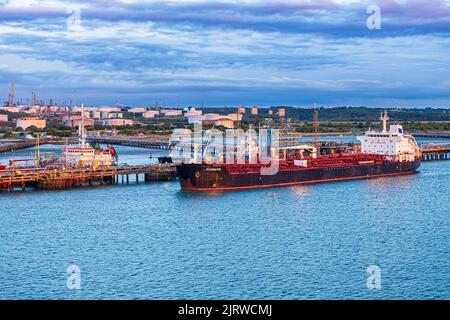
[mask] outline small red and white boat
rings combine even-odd
[[[84,125],[84,107],[82,104],[81,109],[81,120],[79,126],[79,144],[75,145],[69,145],[63,148],[62,153],[62,162],[65,167],[90,167],[109,166],[114,164],[117,159],[117,154],[114,148],[111,146],[104,148],[95,148],[86,141],[86,137]]]

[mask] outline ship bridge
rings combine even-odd
[[[420,157],[420,151],[414,137],[407,135],[406,137],[404,134],[402,125],[398,124],[391,124],[388,132],[387,127],[387,123],[389,119],[386,109],[380,118],[383,124],[383,131],[367,131],[364,136],[357,137],[360,142],[361,140],[361,153],[378,154],[388,156],[393,160],[398,161],[412,161],[415,159]]]

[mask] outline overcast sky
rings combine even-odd
[[[0,0],[0,100],[6,101],[12,79],[16,85],[16,96],[30,99],[32,90],[44,100],[52,98],[61,103],[73,99],[94,105],[121,103],[137,106],[158,103],[172,106],[201,105],[209,106],[262,105],[309,105],[316,101],[318,105],[353,105],[419,107],[450,107],[450,0],[329,1],[179,1],[87,0],[83,1],[41,0]],[[381,29],[369,29],[367,7],[374,4],[381,9]]]

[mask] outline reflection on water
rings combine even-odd
[[[0,237],[0,298],[63,299],[113,298],[160,299],[354,299],[405,299],[450,298],[450,283],[447,272],[450,268],[450,251],[447,244],[450,237],[449,185],[450,161],[423,163],[418,174],[405,176],[220,193],[213,194],[181,191],[178,182],[121,185],[53,192],[0,193],[1,220]],[[82,290],[74,291],[66,289],[66,269],[69,264],[80,265],[82,277]],[[118,147],[122,161],[141,163],[148,160],[149,150]],[[367,267],[373,263],[381,268],[382,290],[367,290]]]
[[[294,193],[299,199],[303,199],[307,194],[308,190],[308,186],[304,185],[298,185],[300,186],[295,186],[291,187],[291,188]]]

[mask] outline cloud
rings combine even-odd
[[[42,97],[64,100],[76,95],[93,103],[113,103],[118,100],[135,104],[152,103],[157,100],[179,101],[184,104],[259,103],[304,103],[310,101],[341,103],[369,101],[374,104],[390,101],[417,101],[422,105],[436,103],[449,105],[448,76],[450,67],[449,42],[450,11],[448,2],[435,0],[427,1],[379,1],[382,15],[382,30],[370,30],[366,29],[366,8],[370,1],[297,1],[293,2],[245,1],[165,1],[37,1],[0,3],[0,92],[6,92],[10,80],[15,80],[18,95],[28,96],[31,91],[40,92]],[[81,28],[78,32],[67,29],[67,20],[74,12],[66,8],[81,8]]]
[[[8,5],[0,9],[0,18],[7,21],[17,21],[43,19],[67,18],[69,14],[66,8],[75,7],[81,8],[83,20],[97,20],[107,22],[129,21],[139,23],[148,22],[209,27],[217,27],[235,29],[246,29],[262,31],[299,32],[309,32],[348,36],[367,36],[367,30],[364,26],[367,16],[365,10],[373,1],[333,1],[329,0],[315,1],[285,1],[281,2],[261,1],[249,1],[245,2],[231,1],[191,1],[187,2],[123,1],[76,1],[72,2],[42,1],[40,6],[34,5]],[[393,34],[397,32],[449,32],[450,8],[447,1],[439,0],[425,0],[399,1],[387,0],[377,2],[381,9],[385,29],[384,34],[388,33]]]

